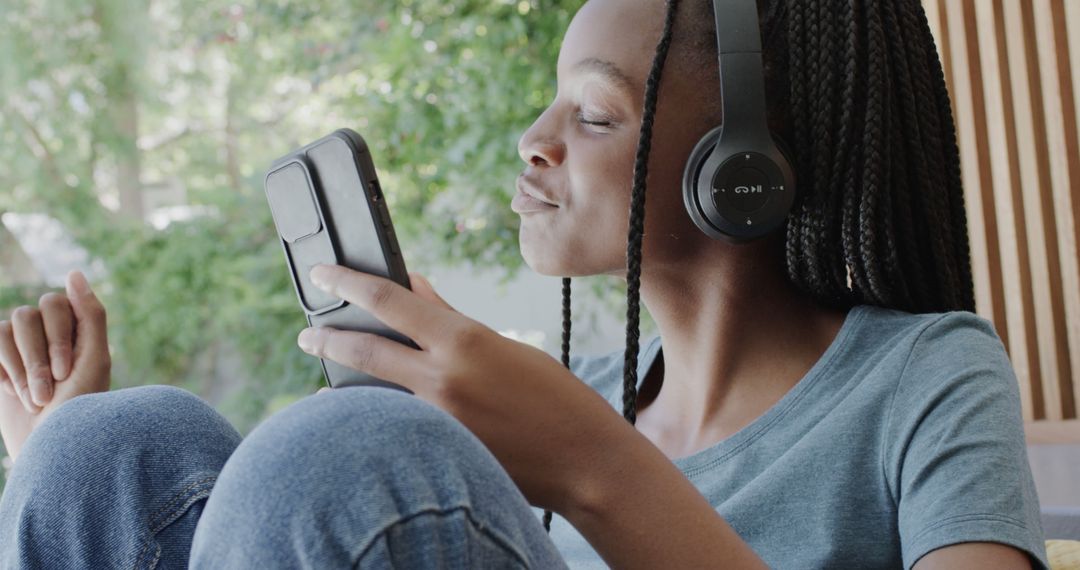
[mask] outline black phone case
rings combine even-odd
[[[386,325],[362,308],[330,295],[313,285],[309,278],[310,269],[317,264],[338,264],[360,271],[389,278],[411,290],[410,282],[368,147],[360,134],[348,129],[339,130],[274,161],[264,181],[264,187],[297,296],[310,325],[377,334],[419,349],[411,339]],[[369,385],[389,387],[410,392],[401,386],[349,368],[327,359],[320,359],[328,386]]]

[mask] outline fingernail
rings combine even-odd
[[[16,391],[25,408],[29,413],[34,414],[38,413],[41,408],[32,402],[31,397],[27,393],[27,389],[20,386],[16,386]]]
[[[298,337],[298,344],[302,350],[309,353],[313,350],[314,338],[315,332],[313,328],[306,328],[301,331]]]
[[[84,275],[80,271],[74,270],[70,274],[74,291],[80,295],[84,295],[90,292],[88,284]]]
[[[54,378],[58,381],[62,380],[67,377],[70,368],[67,359],[62,357],[52,358],[52,371]]]
[[[35,404],[42,407],[46,405],[51,397],[51,381],[40,381],[31,387],[32,397]]]
[[[314,266],[309,273],[309,277],[313,284],[320,288],[325,288],[325,272],[326,270],[324,265],[319,264]]]

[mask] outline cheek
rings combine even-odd
[[[523,258],[533,270],[545,275],[577,276],[613,273],[625,268],[625,257],[630,191],[632,180],[632,146],[626,153],[587,153],[579,150],[578,154],[573,154],[566,165],[568,201],[559,210],[522,215],[519,237]],[[623,155],[630,155],[628,161]]]
[[[522,215],[519,236],[522,255],[527,264],[540,274],[556,276],[581,276],[611,273],[625,267],[625,250],[628,210],[628,198],[609,181],[607,186],[601,186],[599,181],[591,186],[576,186],[571,202],[554,211]]]

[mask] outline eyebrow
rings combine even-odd
[[[610,61],[599,59],[594,57],[590,57],[580,61],[573,67],[577,70],[598,74],[628,92],[633,92],[634,82],[616,65]]]

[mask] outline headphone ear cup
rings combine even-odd
[[[706,215],[698,202],[697,182],[700,177],[700,173],[707,158],[718,142],[722,134],[723,126],[717,126],[705,134],[695,146],[688,158],[684,169],[683,184],[683,192],[684,204],[690,217],[701,230],[706,232],[713,231],[706,219]],[[708,177],[710,181],[712,176]]]

